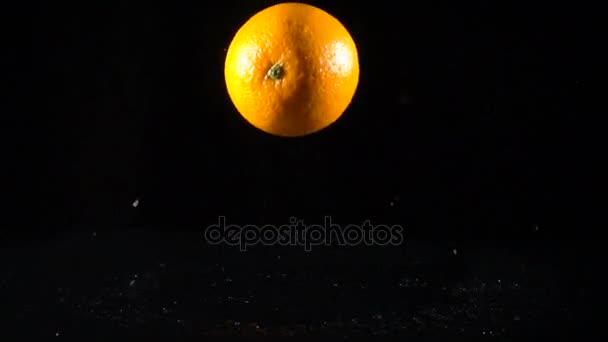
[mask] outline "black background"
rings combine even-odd
[[[295,139],[276,138],[253,128],[236,111],[225,90],[223,70],[226,49],[239,26],[252,15],[274,1],[225,1],[217,2],[136,3],[127,1],[68,4],[46,3],[27,6],[15,12],[26,37],[16,31],[8,57],[14,62],[8,76],[19,96],[9,98],[11,109],[6,159],[10,204],[5,212],[1,238],[6,251],[36,251],[50,243],[94,232],[116,242],[125,231],[143,236],[182,233],[202,240],[202,230],[222,215],[236,224],[283,223],[293,216],[318,224],[328,214],[338,223],[400,224],[406,228],[406,240],[425,240],[438,249],[490,247],[534,251],[559,244],[551,260],[569,260],[573,268],[593,229],[569,223],[576,222],[578,197],[572,195],[583,188],[579,163],[572,161],[588,153],[578,139],[577,119],[589,111],[589,49],[591,21],[583,21],[581,8],[481,1],[457,2],[418,1],[396,2],[310,1],[340,19],[358,44],[361,71],[360,82],[352,104],[338,122],[316,135]],[[370,251],[349,251],[358,257]],[[102,250],[96,260],[108,257]]]
[[[16,199],[27,210],[7,224],[45,227],[54,230],[77,225],[107,228],[122,225],[199,229],[209,218],[222,214],[247,221],[270,215],[282,221],[290,216],[336,215],[355,222],[357,214],[397,221],[409,226],[413,234],[436,236],[448,233],[467,237],[499,236],[526,237],[531,227],[569,215],[569,183],[576,181],[569,157],[578,154],[573,122],[584,108],[587,35],[582,37],[576,10],[568,16],[556,5],[546,10],[509,4],[411,2],[398,9],[387,5],[345,5],[340,2],[317,3],[341,19],[354,36],[360,50],[361,76],[356,98],[339,122],[320,134],[300,139],[279,139],[254,130],[237,114],[226,93],[223,77],[224,54],[236,30],[251,15],[270,2],[224,3],[139,4],[127,2],[120,4],[40,5],[29,9],[33,38],[25,44],[33,63],[17,80],[27,97],[18,107],[33,105],[37,108],[13,117],[22,129],[15,134],[19,163],[7,163],[20,183],[14,187],[23,195]],[[138,197],[142,206],[136,212],[129,205]]]

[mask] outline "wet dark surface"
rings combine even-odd
[[[574,243],[511,243],[509,248],[481,242],[453,248],[446,243],[408,241],[405,247],[324,249],[319,248],[308,253],[294,248],[258,248],[244,253],[233,249],[206,246],[201,235],[195,233],[92,233],[59,237],[55,242],[37,246],[2,249],[1,297],[4,333],[18,336],[109,338],[131,336],[161,336],[184,339],[215,335],[264,336],[299,336],[334,335],[345,337],[378,335],[511,337],[573,335],[584,329],[586,309],[590,299],[587,287],[590,281],[585,264],[578,264]]]

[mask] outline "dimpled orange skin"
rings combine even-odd
[[[358,55],[355,43],[346,28],[335,18],[321,9],[301,3],[283,3],[266,8],[249,19],[237,32],[228,49],[225,64],[225,79],[228,93],[235,107],[248,122],[265,132],[278,136],[289,137],[303,136],[320,131],[335,122],[344,112],[349,105],[355,93],[359,77]]]

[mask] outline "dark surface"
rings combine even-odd
[[[588,291],[591,268],[573,243],[511,244],[508,249],[485,241],[462,248],[441,248],[436,243],[412,241],[401,247],[386,248],[318,249],[309,253],[291,248],[260,248],[247,252],[205,246],[201,234],[177,234],[140,232],[125,233],[93,233],[59,239],[44,246],[3,251],[2,259],[19,259],[21,263],[3,265],[2,293],[8,296],[3,302],[4,322],[18,320],[2,329],[4,333],[14,331],[23,337],[28,336],[69,338],[86,336],[93,340],[130,336],[197,338],[211,335],[266,336],[302,336],[335,335],[339,337],[382,335],[419,337],[448,336],[506,337],[511,338],[534,336],[575,337],[588,330],[592,297]]]
[[[581,124],[583,115],[598,112],[591,104],[596,49],[594,11],[574,4],[471,1],[409,1],[397,7],[397,2],[310,1],[337,17],[349,29],[359,48],[361,75],[359,87],[350,107],[338,122],[316,135],[298,139],[278,139],[254,129],[238,115],[226,93],[223,76],[224,54],[236,30],[249,16],[276,1],[223,1],[219,2],[137,3],[133,1],[23,4],[9,13],[15,21],[7,41],[8,78],[16,95],[6,93],[2,167],[7,173],[0,229],[0,334],[76,337],[103,340],[125,336],[199,338],[206,334],[335,334],[352,336],[362,334],[502,336],[573,335],[587,328],[594,300],[590,292],[601,244],[595,225],[583,223],[592,183],[586,158],[594,155],[595,135]],[[343,224],[399,224],[406,228],[405,246],[390,248],[323,248],[307,254],[296,248],[268,248],[241,253],[231,249],[206,246],[201,232],[221,215],[238,224],[281,224],[293,216],[315,224],[328,214]]]

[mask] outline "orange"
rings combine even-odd
[[[278,136],[289,137],[303,136],[320,131],[335,122],[349,106],[357,88],[359,76],[359,66],[357,48],[347,29],[335,18],[321,9],[301,3],[281,3],[262,10],[249,19],[237,32],[228,48],[225,64],[225,79],[228,93],[235,107],[248,122],[262,131]]]

